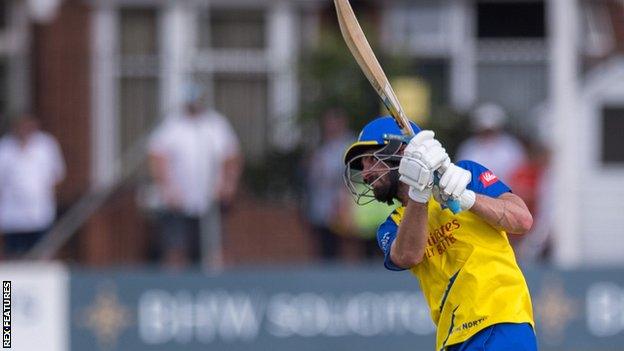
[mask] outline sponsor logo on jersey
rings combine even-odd
[[[497,182],[498,178],[493,172],[488,170],[488,171],[483,172],[479,177],[480,180],[484,187],[487,187]]]
[[[387,233],[384,233],[381,240],[381,244],[383,251],[387,253],[388,249],[389,251],[388,243],[389,245],[390,236],[390,232],[385,232]]]

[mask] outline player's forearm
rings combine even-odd
[[[410,268],[416,265],[422,261],[424,254],[427,238],[427,223],[428,219],[427,204],[421,204],[410,200],[407,205],[395,240],[392,245],[391,252],[391,259],[394,264],[402,268]]]
[[[494,198],[483,195],[477,194],[475,203],[470,210],[482,218],[495,228],[503,230],[509,233],[518,234],[524,234],[532,227],[533,220],[531,215],[523,200],[517,196],[511,193],[506,193],[497,198]]]

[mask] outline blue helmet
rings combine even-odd
[[[362,130],[359,135],[357,140],[345,151],[344,160],[345,165],[349,163],[354,158],[374,146],[384,146],[389,143],[388,136],[401,136],[402,133],[398,125],[392,117],[388,116],[382,116],[368,123]],[[421,130],[415,123],[410,121],[410,123],[415,135]]]

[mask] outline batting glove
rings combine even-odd
[[[410,186],[408,194],[411,199],[420,203],[426,203],[431,195],[431,186],[433,182],[433,171],[430,170],[425,163],[418,159],[410,157],[403,156],[399,167],[400,181]]]
[[[438,184],[434,192],[434,198],[441,203],[446,203],[449,198],[458,199],[460,203],[461,211],[468,210],[473,206],[476,199],[476,194],[467,188],[472,176],[470,172],[452,163],[450,163],[447,167]]]
[[[475,192],[467,189],[459,197],[460,210],[465,211],[471,209],[474,204],[476,200],[476,196]],[[435,185],[432,190],[432,194],[434,198],[438,203],[442,204],[446,204],[450,197],[442,193],[439,186]]]
[[[415,201],[421,203],[426,203],[431,195],[431,188],[433,183],[434,171],[446,163],[450,163],[447,153],[438,140],[434,139],[434,131],[422,131],[411,139],[404,151],[399,167],[400,181],[410,186],[409,193],[410,198]]]
[[[433,131],[429,130],[425,130],[420,132],[413,138],[409,142],[404,151],[404,156],[410,157],[421,160],[430,170],[436,170],[443,166],[445,167],[450,164],[450,159],[446,151],[438,140],[434,138],[435,135]]]

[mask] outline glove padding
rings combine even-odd
[[[450,159],[446,151],[438,140],[434,138],[435,134],[432,130],[423,130],[411,139],[404,151],[403,156],[409,157],[421,160],[429,169],[434,171],[443,166],[448,166],[450,163]]]
[[[410,186],[408,195],[412,200],[421,203],[426,203],[431,195],[431,190],[433,183],[435,170],[444,165],[450,164],[450,160],[447,153],[438,140],[435,139],[433,131],[426,130],[419,133],[410,141],[405,149],[400,163],[399,170],[400,176],[399,180]]]
[[[450,164],[450,160],[445,150],[441,145],[439,141],[434,138],[434,131],[426,130],[420,132],[410,140],[403,153],[399,168],[400,178],[401,181],[421,191],[433,184],[433,172],[445,164]]]
[[[412,200],[421,203],[426,203],[431,195],[431,186],[433,182],[433,172],[420,160],[415,158],[403,156],[399,167],[400,181],[410,186],[408,194]]]
[[[400,181],[416,189],[421,191],[429,187],[433,184],[433,172],[422,160],[413,157],[403,156],[399,166]]]

